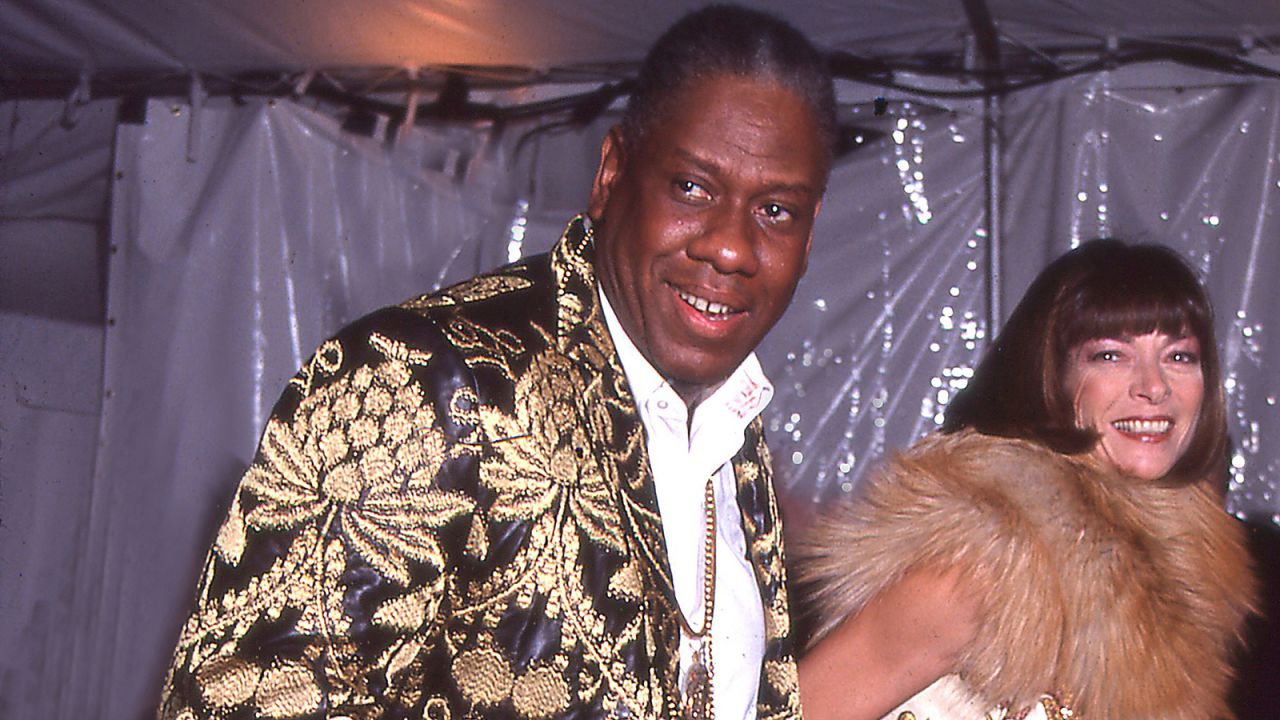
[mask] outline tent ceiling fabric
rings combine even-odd
[[[546,69],[636,62],[660,31],[686,10],[704,4],[691,0],[582,2],[578,0],[477,0],[469,2],[438,0],[236,0],[155,2],[151,0],[8,0],[0,6],[0,72],[12,79],[53,72],[224,73],[363,67],[436,67],[449,65]],[[1253,0],[1133,0],[1121,3],[1098,0],[986,0],[1004,45],[1039,49],[1103,48],[1108,40],[1191,39],[1216,46],[1271,47],[1280,40],[1280,2]],[[788,4],[784,14],[823,46],[873,58],[894,58],[963,53],[970,28],[963,0],[816,0]],[[746,2],[751,5],[778,11],[775,3]]]

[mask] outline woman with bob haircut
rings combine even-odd
[[[1221,509],[1229,440],[1210,302],[1193,272],[1175,253],[1164,247],[1095,239],[1056,259],[1037,277],[947,413],[942,432],[922,440],[864,480],[856,496],[821,518],[797,549],[796,575],[815,627],[810,651],[800,662],[800,680],[806,718],[1051,719],[1197,720],[1232,718],[1227,699],[1244,622],[1255,606],[1256,587],[1241,527]]]

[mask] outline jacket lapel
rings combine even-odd
[[[678,632],[674,621],[677,606],[644,432],[633,397],[600,310],[592,261],[595,248],[581,216],[571,221],[560,243],[552,250],[551,263],[557,286],[557,325],[555,342],[579,371],[590,441],[606,480],[618,490],[625,528],[632,530],[631,539],[646,577],[652,578],[658,597],[651,598],[665,607],[658,618],[659,635],[671,643],[665,654],[674,681]],[[759,698],[760,718],[799,716],[798,684],[792,647],[792,630],[785,584],[781,530],[760,417],[750,424],[743,450],[734,458],[734,469],[748,552],[759,586],[765,614],[766,643]]]
[[[674,627],[676,602],[643,425],[599,305],[593,266],[594,247],[590,233],[585,230],[582,216],[571,221],[560,243],[552,250],[551,263],[557,286],[557,337],[558,348],[578,367],[584,395],[589,438],[606,481],[618,490],[625,527],[632,529],[632,542],[643,565],[643,575],[655,579],[656,588]]]
[[[799,717],[800,713],[798,679],[794,654],[791,617],[786,589],[783,543],[778,508],[772,482],[769,453],[763,438],[763,420],[758,417],[749,426],[743,449],[734,459],[734,470],[748,551],[760,591],[765,618],[765,652],[758,698],[758,715],[759,719]]]

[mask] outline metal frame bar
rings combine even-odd
[[[984,94],[983,108],[984,186],[985,190],[984,207],[987,231],[985,249],[986,260],[987,342],[993,341],[1003,321],[1002,295],[1003,239],[1002,209],[1003,129],[1002,97],[1000,93]],[[998,30],[985,0],[961,0],[976,43],[978,69],[986,87],[1003,85],[1004,71],[1000,49]]]

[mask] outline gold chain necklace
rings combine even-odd
[[[714,475],[708,478],[705,490],[704,506],[705,510],[704,571],[703,589],[704,593],[703,621],[700,630],[694,631],[677,603],[677,616],[684,632],[698,641],[692,662],[686,674],[683,702],[684,716],[690,720],[714,720],[713,685],[712,626],[714,609],[716,554],[716,517]]]

